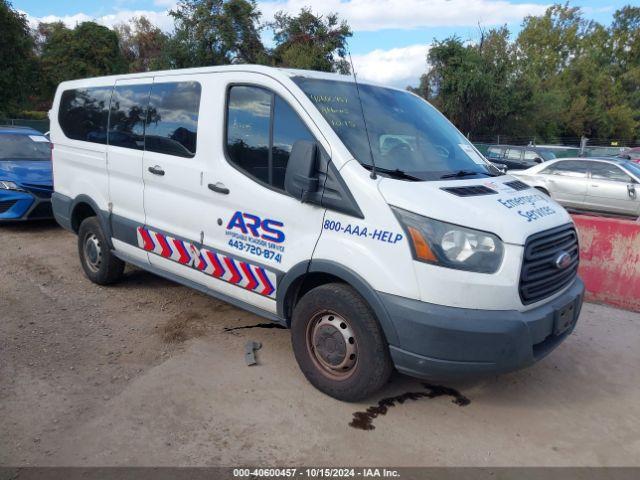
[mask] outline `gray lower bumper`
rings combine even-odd
[[[57,192],[53,192],[51,199],[53,215],[58,224],[68,231],[73,231],[71,223],[71,212],[72,200],[68,197]]]
[[[392,320],[398,335],[399,345],[390,346],[391,354],[397,370],[412,376],[427,378],[452,378],[482,374],[507,372],[531,365],[545,356],[561,343],[574,329],[575,321],[561,333],[558,327],[560,322],[566,322],[567,309],[573,307],[570,313],[577,321],[584,297],[584,284],[578,277],[570,288],[557,298],[544,305],[525,312],[476,310],[441,306],[381,293],[380,296]]]

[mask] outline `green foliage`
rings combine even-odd
[[[7,0],[0,0],[0,111],[5,115],[14,115],[27,101],[32,89],[35,67],[35,59],[33,51],[34,43],[32,39],[26,17],[15,11]]]
[[[340,22],[337,14],[329,14],[325,18],[315,14],[308,8],[303,8],[298,15],[293,17],[284,12],[276,13],[274,22],[269,25],[274,31],[274,39],[277,45],[273,52],[273,60],[276,65],[292,68],[308,69],[348,74],[350,70],[349,62],[345,59],[347,52],[347,39],[352,36],[352,31],[345,21]]]
[[[22,111],[18,113],[17,117],[21,119],[30,120],[47,120],[48,116],[46,111]]]
[[[179,68],[229,64],[234,63],[266,63],[267,53],[260,39],[260,27],[259,23],[260,13],[254,0],[181,0],[175,10],[170,11],[175,23],[175,33],[171,42],[171,51],[174,67]]]
[[[420,86],[414,91],[435,103],[461,130],[478,135],[495,135],[500,134],[549,140],[559,137],[578,137],[632,139],[640,137],[640,8],[625,7],[615,13],[612,25],[608,28],[583,18],[580,9],[566,5],[553,5],[542,16],[525,18],[522,29],[515,41],[510,43],[507,28],[495,29],[483,34],[480,43],[466,44],[454,37],[433,44],[428,57],[431,68],[421,79]]]
[[[73,29],[69,29],[60,23],[41,25],[39,29],[41,34],[40,49],[40,72],[41,76],[40,93],[44,98],[51,99],[58,84],[65,80],[123,73],[127,71],[127,63],[119,47],[117,35],[114,31],[93,22],[83,22]]]
[[[134,73],[167,69],[171,68],[171,59],[168,50],[170,38],[161,29],[154,25],[144,16],[131,19],[130,23],[118,25],[114,29],[118,37],[121,51],[128,65],[128,71]]]
[[[482,31],[478,42],[470,43],[454,37],[433,43],[428,56],[429,68],[413,91],[431,101],[463,131],[474,136],[498,134],[547,140],[585,135],[592,138],[640,139],[640,7],[626,6],[616,11],[609,28],[584,19],[579,8],[558,4],[548,8],[543,16],[525,18],[519,35],[513,41],[506,27]],[[15,10],[7,0],[0,0],[0,113],[16,115],[25,110],[47,111],[57,85],[66,80],[119,73],[239,63],[254,63],[296,68],[348,73],[347,42],[352,35],[350,27],[335,14],[321,16],[304,7],[296,16],[278,11],[273,22],[265,26],[255,0],[181,0],[171,13],[175,26],[174,34],[166,34],[144,17],[136,18],[111,30],[90,21],[70,29],[61,23],[43,24],[31,32],[26,18]],[[274,30],[274,49],[266,49],[259,36],[265,27]]]

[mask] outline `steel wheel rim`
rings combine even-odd
[[[83,248],[85,263],[92,272],[98,272],[102,263],[102,253],[101,242],[95,234],[91,233],[85,237]]]
[[[345,379],[352,375],[358,362],[358,353],[357,340],[354,332],[348,321],[342,316],[330,311],[324,311],[315,315],[307,327],[306,344],[309,354],[314,363],[323,374],[333,379]]]

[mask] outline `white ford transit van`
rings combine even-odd
[[[89,279],[101,285],[118,281],[126,262],[189,286],[291,328],[293,351],[302,371],[314,386],[335,398],[350,401],[366,398],[385,384],[393,368],[412,376],[435,379],[509,371],[535,363],[561,343],[573,330],[582,305],[584,287],[577,275],[579,255],[576,231],[568,213],[546,195],[495,169],[454,126],[424,100],[403,90],[357,83],[350,76],[239,65],[96,78],[61,83],[51,113],[54,182],[53,207],[56,220],[77,235],[81,264]]]

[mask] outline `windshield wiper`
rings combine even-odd
[[[388,169],[377,166],[375,168],[376,172],[385,174],[399,178],[414,181],[422,181],[424,180],[416,176],[410,174],[402,170],[398,169]],[[366,164],[362,164],[363,167],[369,170],[372,170],[373,166]]]
[[[453,173],[443,175],[440,177],[441,179],[456,178],[460,178],[468,176],[477,175],[479,175],[494,176],[486,172],[482,172],[463,170],[459,170]]]

